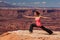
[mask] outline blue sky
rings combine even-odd
[[[60,0],[0,0],[0,2],[3,1],[10,4],[20,6],[27,6],[40,7],[60,7]]]

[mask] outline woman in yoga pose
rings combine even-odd
[[[53,32],[49,29],[44,27],[41,23],[40,19],[41,17],[44,18],[50,18],[48,17],[41,16],[39,12],[38,11],[34,11],[34,16],[30,16],[22,15],[25,17],[30,18],[34,18],[35,19],[35,23],[33,23],[30,25],[29,32],[32,33],[33,32],[33,28],[36,27],[40,28],[47,32],[47,33],[52,34]]]

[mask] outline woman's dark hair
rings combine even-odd
[[[39,16],[40,14],[38,11],[34,10],[33,9],[33,13],[36,12],[36,15]]]
[[[41,14],[37,11],[35,11],[38,17],[39,15]]]

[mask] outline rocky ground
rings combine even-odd
[[[18,30],[16,31],[10,31],[5,33],[1,35],[0,36],[0,40],[60,40],[60,31],[52,31],[55,32],[51,35],[50,35],[44,31],[40,30],[34,30],[33,33],[29,33],[29,31],[27,30]]]

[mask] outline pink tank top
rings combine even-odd
[[[40,19],[40,17],[36,17],[35,20],[37,26],[42,26]]]

